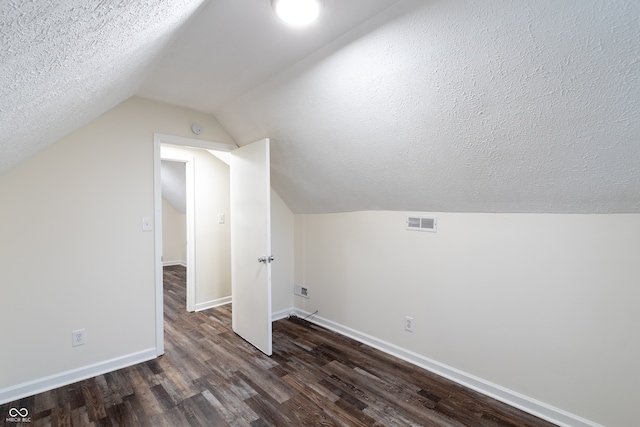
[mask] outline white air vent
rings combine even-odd
[[[301,296],[305,298],[309,298],[309,289],[306,287],[299,285],[294,285],[294,293],[299,296]]]
[[[437,216],[420,216],[408,215],[406,219],[406,230],[422,231],[435,232],[437,231]]]

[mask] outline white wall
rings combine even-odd
[[[234,144],[230,137],[211,115],[138,98],[132,98],[4,174],[0,178],[0,265],[1,276],[0,321],[0,401],[10,400],[21,393],[29,394],[44,384],[55,385],[56,381],[73,380],[84,373],[88,375],[106,366],[112,367],[155,355],[154,232],[142,232],[141,217],[153,215],[153,156],[154,132],[194,138],[189,128],[193,122],[202,123],[204,131],[198,138]],[[71,330],[86,328],[87,345],[71,347]]]
[[[173,265],[178,264],[186,266],[186,215],[179,212],[164,198],[162,198],[162,219],[163,253],[163,264],[168,265]]]
[[[438,233],[406,231],[403,212],[362,212],[340,214],[296,215],[296,282],[309,286],[311,299],[295,298],[296,307],[309,312],[319,310],[318,316],[467,373],[607,427],[640,425],[637,400],[640,395],[640,309],[640,263],[638,259],[640,236],[640,215],[453,214],[439,213]],[[415,332],[404,332],[404,315],[413,316]]]
[[[229,223],[230,219],[230,183],[229,166],[205,150],[193,149],[195,161],[194,169],[195,179],[195,193],[196,267],[196,304],[206,303],[231,296],[231,256],[230,247],[231,243]],[[222,214],[226,217],[224,223],[218,224],[218,214]]]
[[[274,257],[274,261],[272,264],[272,313],[279,318],[289,314],[294,304],[293,297],[294,275],[294,215],[276,192],[272,188],[271,193],[271,220],[272,242],[272,253]]]

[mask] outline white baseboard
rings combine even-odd
[[[395,345],[321,317],[296,308],[293,314],[303,318],[309,316],[306,320],[346,336],[427,370],[469,388],[533,415],[563,427],[604,427],[596,423],[506,388],[470,374]]]
[[[273,322],[294,314],[318,325],[346,336],[446,378],[536,416],[563,427],[604,427],[596,423],[503,387],[382,340],[321,317],[299,309],[291,308],[272,313]],[[36,394],[140,363],[156,358],[156,348],[151,348],[146,350],[27,382],[6,388],[0,390],[0,405]],[[230,303],[231,296],[196,305],[196,311]]]
[[[295,311],[293,307],[287,309],[272,313],[272,321],[275,321],[283,319],[288,317],[293,314],[295,314]]]
[[[187,266],[186,261],[183,261],[177,260],[175,261],[163,261],[162,265],[164,266],[162,267],[174,266],[178,265],[186,268]]]
[[[232,301],[232,296],[227,296],[229,297],[225,297],[221,298],[200,303],[196,303],[195,308],[195,312],[201,311],[219,306],[231,303]]]
[[[75,369],[70,370],[42,378],[5,388],[0,390],[0,404],[11,402],[26,397],[70,384],[90,378],[109,372],[157,358],[155,347],[145,350],[120,357]]]

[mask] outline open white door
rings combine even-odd
[[[235,332],[267,355],[272,355],[271,272],[271,230],[270,207],[270,149],[268,138],[231,151],[230,163],[231,204],[230,208],[232,281],[232,327]]]

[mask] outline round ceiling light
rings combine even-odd
[[[314,21],[319,17],[321,9],[321,4],[320,0],[271,0],[272,7],[278,17],[288,24],[295,26],[303,26],[309,24]]]

